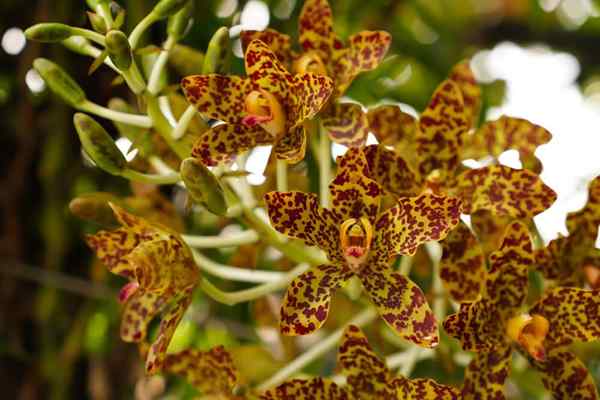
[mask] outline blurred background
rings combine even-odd
[[[107,274],[84,244],[82,236],[98,228],[69,215],[68,202],[80,193],[105,190],[127,196],[132,190],[125,181],[85,165],[71,120],[73,111],[50,94],[32,66],[32,60],[43,55],[62,65],[97,103],[104,104],[115,95],[134,101],[123,86],[114,85],[114,72],[102,67],[90,78],[87,73],[91,59],[72,53],[58,44],[27,43],[22,31],[37,22],[57,22],[89,27],[84,0],[2,0],[0,8],[0,161],[0,385],[4,399],[112,399],[129,398],[150,399],[163,392],[164,379],[144,380],[136,347],[123,344],[118,337],[119,309],[115,296],[122,281]],[[484,119],[492,119],[504,114],[526,118],[548,129],[554,138],[536,153],[545,166],[541,178],[560,195],[554,207],[535,218],[545,242],[565,233],[564,214],[585,204],[587,182],[600,172],[600,1],[583,0],[332,0],[336,32],[343,38],[362,29],[381,29],[392,33],[393,43],[386,60],[379,69],[357,79],[346,96],[370,106],[380,102],[400,102],[421,111],[434,89],[457,61],[472,56],[472,66],[484,90]],[[215,30],[222,25],[259,30],[268,26],[297,37],[297,17],[303,1],[287,0],[197,0],[195,25],[183,43],[202,51]],[[244,323],[271,315],[256,308],[270,306],[260,303],[222,309],[199,298],[191,315],[177,332],[174,346],[208,348],[216,344],[236,345],[255,343],[256,332]],[[248,344],[235,357],[253,361],[248,373],[265,375],[282,364]],[[525,371],[514,378],[519,383],[509,390],[512,399],[533,399],[548,396],[537,388],[540,381]],[[119,3],[127,10],[127,32],[155,3],[149,0],[123,0]],[[265,152],[258,151],[251,156],[252,183],[261,184],[266,161]],[[155,25],[145,40],[158,44],[164,39],[164,24]],[[182,399],[193,392],[177,380],[169,395]],[[519,167],[517,151],[509,151],[501,156],[503,164]],[[600,382],[600,360],[592,358],[587,363],[595,377]],[[460,381],[460,372],[448,371],[442,382]],[[238,57],[234,68],[241,72],[241,45],[236,41],[234,51]],[[243,257],[239,252],[217,255],[222,258]],[[426,365],[415,373],[431,374]],[[334,145],[334,155],[344,151]],[[165,198],[177,195],[166,191]]]

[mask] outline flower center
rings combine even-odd
[[[294,62],[293,69],[299,74],[308,72],[320,75],[324,75],[327,76],[327,71],[325,66],[320,57],[316,54],[312,52],[309,52],[304,54]]]
[[[545,351],[543,343],[549,329],[549,323],[547,319],[539,315],[523,314],[512,318],[508,321],[506,329],[507,335],[510,339],[516,342],[520,345],[536,360],[541,361],[545,361]]]
[[[437,169],[430,172],[426,178],[424,184],[424,192],[436,194],[441,192],[442,181],[441,172],[439,169]]]
[[[353,218],[348,219],[342,223],[340,233],[340,241],[344,257],[350,268],[355,271],[358,271],[366,261],[372,240],[373,233],[373,229],[367,218],[363,217],[358,220]]]
[[[276,139],[285,133],[286,117],[284,109],[274,95],[260,88],[249,93],[245,99],[245,110],[247,114],[241,122],[247,126],[252,126],[259,125]]]

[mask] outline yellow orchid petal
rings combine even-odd
[[[164,372],[180,375],[204,395],[224,396],[226,398],[233,396],[232,391],[234,387],[239,380],[239,373],[233,363],[233,359],[223,346],[218,346],[205,352],[194,349],[189,349],[176,353],[166,355],[164,362]]]
[[[304,127],[301,125],[289,130],[285,135],[278,139],[273,148],[273,151],[279,160],[283,160],[291,164],[298,163],[304,158],[307,144],[307,135]]]
[[[338,41],[333,30],[332,12],[327,0],[306,0],[299,15],[299,43],[304,52],[315,52],[327,66],[329,62],[336,43],[340,48],[342,43]]]
[[[467,126],[470,129],[477,125],[481,108],[481,88],[477,83],[470,67],[470,60],[463,60],[455,65],[451,71],[448,78],[457,84],[460,89],[463,96],[464,105],[468,120]]]
[[[346,390],[329,379],[319,378],[314,378],[309,380],[293,379],[285,382],[275,388],[268,390],[260,396],[261,400],[350,400],[354,400]]]
[[[246,49],[253,40],[258,39],[267,45],[273,52],[276,56],[279,62],[280,62],[284,65],[289,65],[292,59],[292,54],[290,41],[290,37],[271,28],[268,28],[262,31],[242,31],[240,34],[240,38],[242,42],[243,49]]]
[[[293,106],[289,116],[289,122],[291,126],[297,126],[306,120],[314,118],[317,114],[327,103],[333,90],[333,81],[328,77],[308,72],[295,75],[292,84],[289,95]]]
[[[440,84],[433,94],[427,107],[420,116],[418,123],[418,128],[415,134],[416,148],[416,154],[418,161],[418,169],[420,174],[425,177],[435,170],[439,170],[442,180],[450,179],[459,165],[461,159],[460,154],[462,148],[464,137],[468,130],[468,116],[464,106],[462,94],[458,86],[453,81],[447,80]]]
[[[496,400],[505,399],[504,390],[504,385],[510,371],[511,365],[511,348],[508,346],[500,346],[492,351],[477,353],[469,364],[465,372],[465,376],[461,393],[461,399],[468,400]]]
[[[322,117],[322,124],[332,141],[350,147],[361,147],[365,144],[369,130],[368,120],[360,105],[355,103],[335,103],[332,108],[331,112]]]
[[[501,165],[494,165],[481,168],[468,170],[459,175],[457,179],[456,195],[463,199],[463,212],[469,214],[478,210],[488,210],[497,215],[504,215],[521,219],[531,218],[539,213],[544,211],[552,205],[556,199],[556,193],[542,182],[538,175],[528,170],[519,170]]]
[[[382,263],[376,264],[368,263],[356,272],[366,292],[377,308],[380,315],[392,330],[405,339],[425,348],[434,347],[439,343],[438,329],[436,320],[421,289],[407,277],[399,273],[393,271],[389,265]]]
[[[147,332],[148,325],[152,320],[163,309],[166,304],[167,298],[156,293],[148,292],[138,288],[127,300],[122,311],[120,334],[121,339],[126,342],[139,342],[145,339]]]
[[[511,222],[513,218],[507,216],[493,215],[489,210],[480,210],[471,214],[471,227],[479,241],[481,247],[487,257],[501,245],[504,233]]]
[[[226,124],[220,124],[203,133],[194,144],[192,151],[192,156],[200,159],[206,165],[213,166],[219,163],[228,161],[235,155],[253,148],[260,145],[270,144],[274,142],[273,136],[267,132],[260,126],[249,127],[241,124],[236,125]]]
[[[407,161],[399,154],[380,145],[371,145],[364,148],[363,151],[367,160],[370,172],[370,176],[375,180],[388,192],[398,197],[411,196],[416,196],[421,192],[422,184],[420,178],[414,171]]]
[[[280,330],[285,335],[292,336],[309,334],[320,328],[326,320],[332,296],[341,283],[353,276],[349,269],[336,265],[320,265],[309,270],[296,278],[290,283],[281,308]]]
[[[401,399],[420,400],[457,400],[462,399],[459,389],[454,387],[438,383],[432,379],[398,379],[399,392],[403,394],[404,397],[396,397]]]
[[[482,290],[486,275],[486,271],[485,258],[482,250],[476,238],[471,231],[468,226],[461,222],[455,227],[442,242],[443,253],[440,262],[440,275],[447,291],[454,300],[459,302],[476,300]]]
[[[411,115],[402,111],[400,107],[395,105],[383,105],[369,110],[367,114],[369,123],[369,127],[374,134],[380,144],[389,146],[400,147],[408,146],[413,143],[417,124],[417,120]]]

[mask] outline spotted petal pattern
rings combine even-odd
[[[205,352],[194,349],[189,349],[176,353],[167,355],[164,362],[164,371],[168,373],[176,374],[184,377],[187,381],[204,395],[212,395],[230,397],[235,384],[239,381],[239,374],[233,363],[231,355],[225,350],[223,346],[218,346]]]
[[[271,224],[276,230],[285,235],[303,240],[306,244],[319,247],[327,252],[330,260],[343,261],[339,245],[339,225],[330,210],[320,208],[318,198],[314,193],[294,192],[268,192],[264,197]]]
[[[323,127],[326,129],[329,136],[334,142],[350,147],[361,147],[365,144],[369,130],[368,120],[360,105],[355,103],[334,103],[330,112],[323,116],[322,121]]]
[[[236,125],[226,124],[219,124],[203,133],[194,144],[192,151],[192,156],[200,159],[205,165],[214,166],[221,162],[229,161],[234,155],[251,149],[257,146],[271,144],[273,141],[273,137],[258,125],[250,127],[240,124]]]
[[[568,345],[573,342],[586,342],[600,339],[600,290],[587,290],[569,287],[557,287],[546,292],[530,311],[530,314],[537,314],[546,318],[549,322],[551,327],[546,338],[546,348]]]
[[[403,394],[395,398],[418,400],[418,399],[431,400],[456,400],[461,399],[460,394],[460,390],[451,386],[440,384],[431,379],[397,379],[397,384],[399,386],[399,393]]]
[[[376,236],[375,241],[378,254],[378,259],[385,262],[395,254],[413,255],[420,244],[433,240],[440,240],[446,237],[449,231],[458,224],[460,215],[460,199],[426,193],[416,197],[407,197],[398,199],[398,204],[380,215],[375,225]]]
[[[321,378],[314,378],[309,380],[294,379],[285,382],[275,388],[268,390],[259,397],[263,400],[325,400],[350,400],[354,399],[347,391],[346,389],[339,386],[330,380]]]
[[[416,196],[421,190],[421,185],[420,178],[403,158],[393,150],[389,150],[380,145],[370,145],[363,149],[365,156],[367,160],[371,177],[375,180],[387,191],[398,197],[407,196]]]
[[[331,79],[325,76],[311,73],[303,73],[295,75],[288,95],[291,99],[290,101],[293,106],[292,112],[289,112],[288,118],[291,118],[291,126],[297,126],[306,120],[311,119],[325,106],[333,90],[333,83]]]
[[[308,0],[305,1],[299,17],[299,43],[304,52],[315,52],[325,64],[329,63],[334,47],[334,45],[339,48],[343,46],[335,36],[333,29],[332,12],[327,0]]]
[[[551,392],[554,399],[561,400],[573,399],[590,400],[596,400],[600,398],[593,378],[583,363],[571,352],[557,349],[548,353],[545,362],[537,362],[534,360],[530,360],[542,375],[542,381],[547,390]]]
[[[482,289],[486,276],[485,258],[482,250],[476,238],[471,231],[468,226],[461,222],[458,226],[449,233],[445,240],[441,242],[443,250],[442,257],[440,263],[440,275],[447,291],[454,300],[459,302],[476,300]]]
[[[121,339],[126,342],[139,342],[145,339],[147,332],[148,325],[157,314],[165,307],[165,298],[156,293],[148,292],[138,289],[127,300],[123,307],[121,320],[120,335]]]
[[[417,124],[416,119],[411,115],[402,111],[400,107],[395,105],[383,105],[369,110],[367,114],[370,129],[374,134],[380,144],[385,145],[399,147],[406,146],[413,142],[415,132]]]
[[[530,218],[550,207],[556,199],[556,193],[542,182],[538,175],[527,170],[518,170],[502,165],[494,165],[481,168],[468,170],[458,176],[457,181],[456,193],[463,201],[463,212],[469,214],[478,210],[488,210],[497,215],[504,215],[521,219]]]
[[[277,98],[287,110],[291,109],[288,100],[288,90],[289,84],[293,79],[293,77],[278,60],[277,57],[269,47],[263,42],[259,40],[253,40],[248,46],[244,57],[246,72],[249,78],[255,86],[277,97]]]
[[[462,95],[458,86],[449,79],[440,84],[432,96],[429,104],[420,117],[418,124],[418,129],[415,135],[416,145],[416,152],[418,159],[418,169],[420,174],[425,177],[434,170],[440,170],[442,180],[443,179],[452,177],[461,160],[460,153],[463,143],[463,138],[468,129],[468,116],[464,106]]]
[[[474,127],[478,123],[481,106],[481,88],[477,83],[470,67],[470,60],[463,60],[454,66],[449,75],[449,79],[456,83],[460,89],[463,97],[465,110],[467,115],[468,121],[467,125],[469,129]]]
[[[292,54],[291,50],[290,37],[275,30],[268,28],[262,31],[245,31],[241,32],[240,36],[243,48],[245,50],[253,40],[259,40],[266,44],[276,56],[279,62],[285,65],[289,65],[292,59]]]
[[[570,234],[571,234],[581,230],[588,240],[595,241],[598,235],[598,231],[600,223],[600,176],[596,176],[588,185],[588,199],[585,205],[582,209],[567,216],[567,228]]]
[[[302,160],[305,155],[307,143],[307,136],[303,126],[298,126],[289,130],[286,135],[282,136],[275,144],[272,151],[276,154],[277,159],[286,161],[289,163],[296,163]]]
[[[337,265],[320,265],[309,270],[296,278],[290,283],[281,308],[280,330],[285,335],[292,336],[309,334],[320,328],[327,318],[332,295],[342,282],[350,278],[352,274],[348,269]]]
[[[504,385],[510,371],[511,361],[511,350],[510,346],[504,345],[497,348],[490,352],[485,352],[477,353],[466,369],[461,395],[463,400],[501,400],[505,399],[504,390]]]
[[[496,158],[506,150],[513,149],[518,151],[524,168],[532,170],[538,174],[541,170],[541,164],[534,154],[537,147],[550,141],[552,135],[545,129],[524,119],[505,116],[501,116],[498,120],[491,121],[486,123],[474,134],[468,137],[468,142],[465,146],[463,157],[479,159],[489,155]]]
[[[389,265],[381,263],[376,264],[368,263],[357,274],[366,292],[384,320],[397,334],[405,339],[423,347],[435,347],[439,342],[437,323],[424,295],[420,288],[404,275],[393,271]]]

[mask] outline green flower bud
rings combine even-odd
[[[170,66],[174,68],[177,73],[182,76],[194,75],[200,73],[204,62],[204,54],[201,52],[191,47],[177,43],[171,50],[171,55],[168,61]]]
[[[189,1],[179,12],[172,16],[168,20],[167,29],[167,33],[171,36],[178,40],[184,37],[188,33],[191,28],[193,24],[194,1]]]
[[[75,113],[73,121],[84,150],[95,163],[100,168],[113,175],[120,175],[126,167],[127,161],[110,136],[98,122],[86,114],[80,113]]]
[[[211,171],[200,161],[194,158],[188,158],[182,161],[180,168],[180,175],[188,191],[190,196],[194,202],[202,204],[210,211],[218,215],[224,215],[227,210],[227,206],[223,189],[219,181]]]
[[[91,9],[95,10],[96,8],[97,7],[102,5],[105,6],[109,6],[111,1],[112,0],[86,0],[86,2]]]
[[[68,38],[73,35],[71,26],[59,23],[40,23],[29,28],[25,31],[25,35],[28,40],[43,42],[59,42]]]
[[[215,32],[210,41],[205,55],[202,74],[218,73],[225,74],[229,68],[230,60],[231,56],[229,32],[228,28],[222,27]]]
[[[160,19],[166,18],[176,13],[182,8],[184,7],[189,0],[161,0],[156,4],[151,13],[157,18]]]
[[[75,107],[87,99],[85,93],[82,89],[61,67],[49,60],[44,58],[37,58],[33,63],[34,68],[44,80],[51,90],[69,104]]]
[[[107,228],[115,227],[119,225],[109,204],[109,202],[120,204],[120,199],[110,193],[100,192],[95,193],[87,193],[73,199],[69,204],[69,209],[71,213],[79,218],[97,223]]]
[[[130,45],[127,36],[122,31],[116,30],[111,30],[106,35],[106,49],[111,60],[118,69],[122,71],[128,70],[132,62],[132,54]]]
[[[95,13],[91,12],[87,12],[88,18],[93,29],[97,32],[104,34],[107,32],[107,26],[105,21],[102,17]]]

